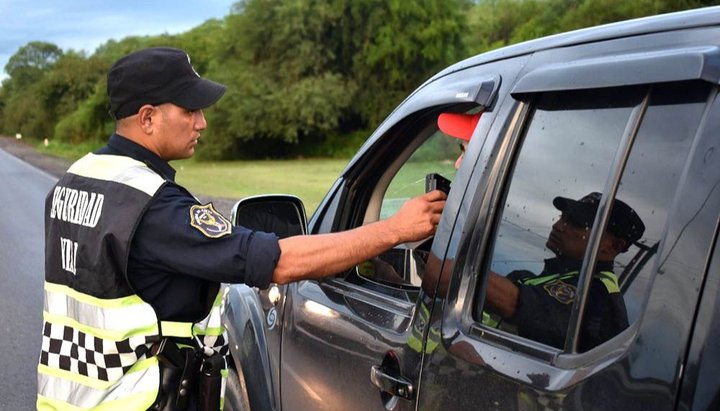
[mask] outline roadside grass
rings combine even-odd
[[[105,142],[86,142],[74,144],[53,140],[49,140],[47,147],[42,142],[34,143],[35,148],[41,153],[71,160],[75,160],[90,152],[97,150],[105,144]]]
[[[347,164],[350,159],[310,159],[203,162],[190,159],[170,162],[170,165],[177,170],[176,181],[195,194],[237,200],[246,197],[263,194],[292,194],[303,200],[307,214],[311,216],[320,202]],[[41,142],[35,145],[41,153],[74,160],[101,147],[106,143],[94,143],[72,144],[51,141],[46,148]]]
[[[348,163],[349,159],[306,158],[291,160],[246,160],[215,162],[201,162],[194,159],[174,161],[170,164],[177,170],[176,180],[194,194],[238,200],[246,197],[264,194],[289,194],[297,196],[303,201],[308,216],[312,215],[324,196]],[[385,217],[394,214],[407,199],[423,193],[425,188],[425,173],[438,172],[452,180],[455,172],[452,161],[421,161],[407,163],[395,177],[385,196],[385,201],[381,215]],[[105,143],[85,143],[80,145],[52,142],[46,147],[41,143],[36,145],[39,151],[51,155],[74,160],[101,147]]]
[[[348,163],[349,159],[300,159],[296,160],[268,160],[213,162],[199,162],[192,160],[175,161],[171,164],[177,171],[176,181],[187,188],[192,192],[212,196],[236,199],[263,194],[292,194],[303,200],[308,216],[312,214],[328,190]]]
[[[330,187],[348,163],[349,159],[314,159],[235,161],[219,162],[200,162],[193,159],[170,162],[177,171],[176,181],[196,194],[217,197],[221,197],[235,200],[250,196],[265,194],[292,194],[303,200],[308,216],[312,214]],[[72,160],[76,159],[103,146],[104,142],[73,144],[51,141],[46,148],[43,143],[36,144],[37,149],[42,153]]]

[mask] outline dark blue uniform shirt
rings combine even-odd
[[[128,278],[135,292],[154,307],[160,320],[183,321],[198,321],[207,314],[219,283],[242,283],[263,288],[268,286],[280,255],[278,237],[274,234],[252,231],[242,227],[233,227],[231,233],[218,238],[211,238],[190,224],[190,207],[200,204],[187,190],[175,183],[175,171],[166,161],[147,149],[117,134],[113,134],[106,146],[98,150],[96,154],[122,155],[143,162],[167,181],[151,201],[139,223],[132,240],[128,265]]]
[[[507,278],[515,282],[519,289],[516,311],[514,317],[509,320],[517,325],[519,335],[562,349],[564,345],[582,262],[557,258],[546,259],[543,272],[537,276],[528,271],[522,270],[509,273]],[[581,351],[586,351],[610,339],[628,327],[627,314],[622,294],[618,292],[611,293],[600,279],[602,272],[613,272],[613,261],[598,261],[595,268],[596,272],[590,284],[587,304],[585,310],[579,347]],[[568,275],[557,280],[548,282],[542,281],[543,277],[550,279],[555,275]],[[540,282],[532,285],[532,279]]]

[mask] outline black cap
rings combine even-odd
[[[616,199],[613,204],[609,219],[607,230],[619,238],[626,240],[627,244],[623,251],[627,251],[630,245],[634,243],[641,238],[645,230],[645,225],[635,211],[623,201]],[[602,194],[597,192],[593,192],[585,196],[578,201],[562,197],[555,197],[552,204],[559,210],[563,212],[572,223],[580,227],[591,227],[593,223]]]
[[[220,99],[227,88],[223,85],[200,77],[191,64],[189,55],[181,49],[165,47],[153,47],[127,54],[112,65],[107,78],[107,90],[110,102],[110,111],[116,120],[138,113],[140,107],[146,104],[157,105],[165,103],[172,103],[184,108],[194,110],[207,108]]]

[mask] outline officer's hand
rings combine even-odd
[[[387,220],[393,224],[393,228],[400,237],[400,243],[419,241],[433,235],[439,223],[442,211],[445,205],[446,194],[438,190],[435,190],[425,194],[411,199],[404,203],[398,212]]]

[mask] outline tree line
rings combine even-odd
[[[270,0],[241,0],[234,4],[226,18],[209,20],[196,28],[177,35],[135,36],[106,42],[91,54],[70,50],[64,51],[52,43],[35,41],[22,46],[4,66],[8,76],[0,86],[0,133],[10,135],[17,133],[39,140],[46,138],[67,143],[104,142],[114,129],[106,93],[106,74],[113,61],[128,53],[149,46],[171,46],[186,49],[200,75],[227,85],[227,94],[205,114],[210,127],[203,135],[203,149],[197,152],[202,159],[224,159],[310,156],[347,156],[353,153],[366,137],[409,93],[442,68],[467,57],[502,46],[560,32],[637,17],[713,5],[719,1],[683,0]]]

